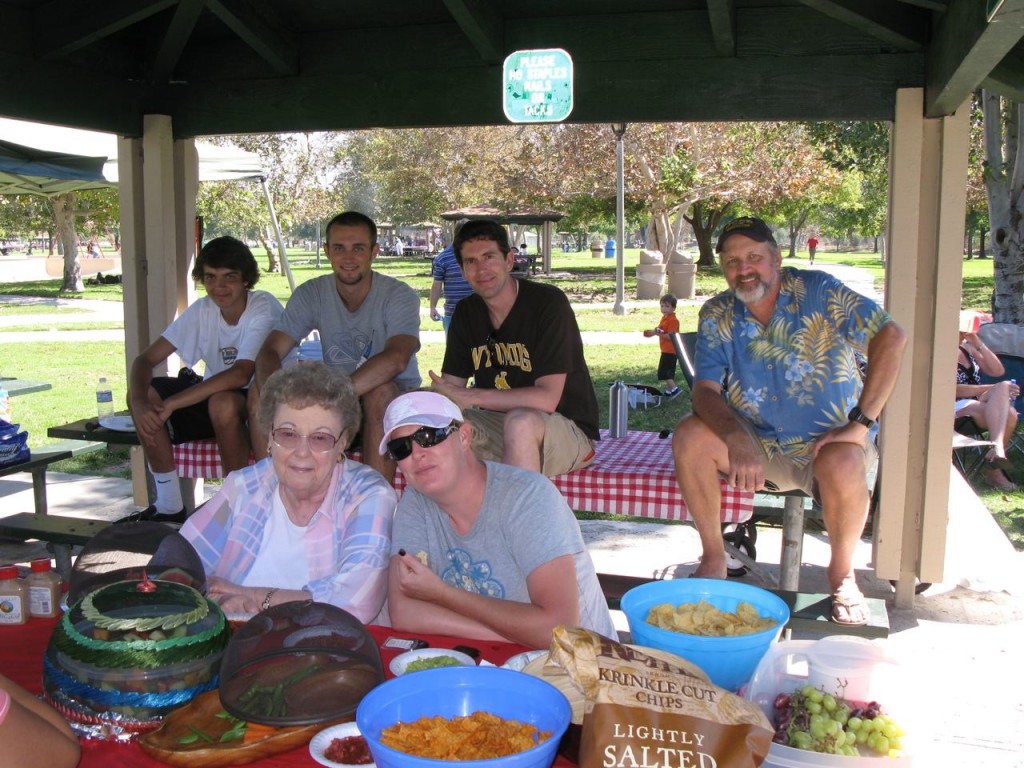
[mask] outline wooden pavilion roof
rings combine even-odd
[[[505,123],[501,100],[503,58],[515,50],[560,47],[575,61],[575,122],[802,119],[893,119],[896,88],[925,87],[927,117],[950,114],[981,84],[1024,101],[1024,0],[1003,0],[989,22],[985,11],[995,0],[551,0],[129,0],[0,0],[4,53],[0,60],[0,114],[140,137],[143,114],[170,115],[176,138],[216,134],[486,124]]]

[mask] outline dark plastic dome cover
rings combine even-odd
[[[69,583],[68,605],[73,605],[86,595],[102,587],[117,582],[143,579],[143,569],[149,579],[179,582],[205,594],[206,588],[204,569],[198,555],[188,541],[172,528],[159,522],[134,522],[108,526],[91,538],[83,547],[74,564]]]
[[[384,680],[383,664],[376,643],[363,624],[351,614],[335,606],[311,601],[296,601],[277,605],[253,617],[233,634],[221,663],[220,702],[231,715],[248,721],[277,726],[306,725],[337,720],[353,714],[364,695]]]

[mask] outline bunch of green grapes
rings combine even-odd
[[[780,694],[775,698],[776,722],[775,742],[791,747],[823,753],[860,757],[862,747],[876,755],[898,757],[902,755],[902,739],[904,732],[890,716],[884,713],[877,702],[859,703],[826,693],[807,684],[790,694]]]

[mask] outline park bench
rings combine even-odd
[[[46,473],[51,464],[79,455],[102,449],[104,444],[73,440],[47,445],[32,451],[32,457],[27,461],[0,468],[0,478],[22,472],[31,473],[33,486],[34,512],[22,512],[0,519],[0,536],[21,540],[36,539],[48,542],[55,556],[58,573],[65,579],[71,574],[71,546],[83,544],[110,522],[47,514]]]

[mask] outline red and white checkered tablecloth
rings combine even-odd
[[[552,478],[573,510],[671,520],[689,520],[688,513],[676,482],[670,439],[662,439],[654,432],[629,432],[626,438],[611,439],[602,429],[602,439],[597,443],[595,460],[587,468]],[[174,447],[175,461],[180,475],[184,477],[221,477],[222,471],[216,441],[208,440],[182,444]],[[736,523],[748,521],[753,513],[753,494],[734,489],[722,482],[722,523]],[[397,469],[394,485],[400,493],[406,484],[401,472]],[[357,461],[362,457],[354,450],[348,455]]]
[[[596,458],[587,468],[552,478],[574,510],[672,520],[690,520],[676,481],[670,438],[661,439],[657,433],[633,431],[623,438],[610,439],[602,429],[602,439],[596,443]],[[753,515],[753,494],[734,489],[722,482],[722,519],[724,523],[746,522]]]

